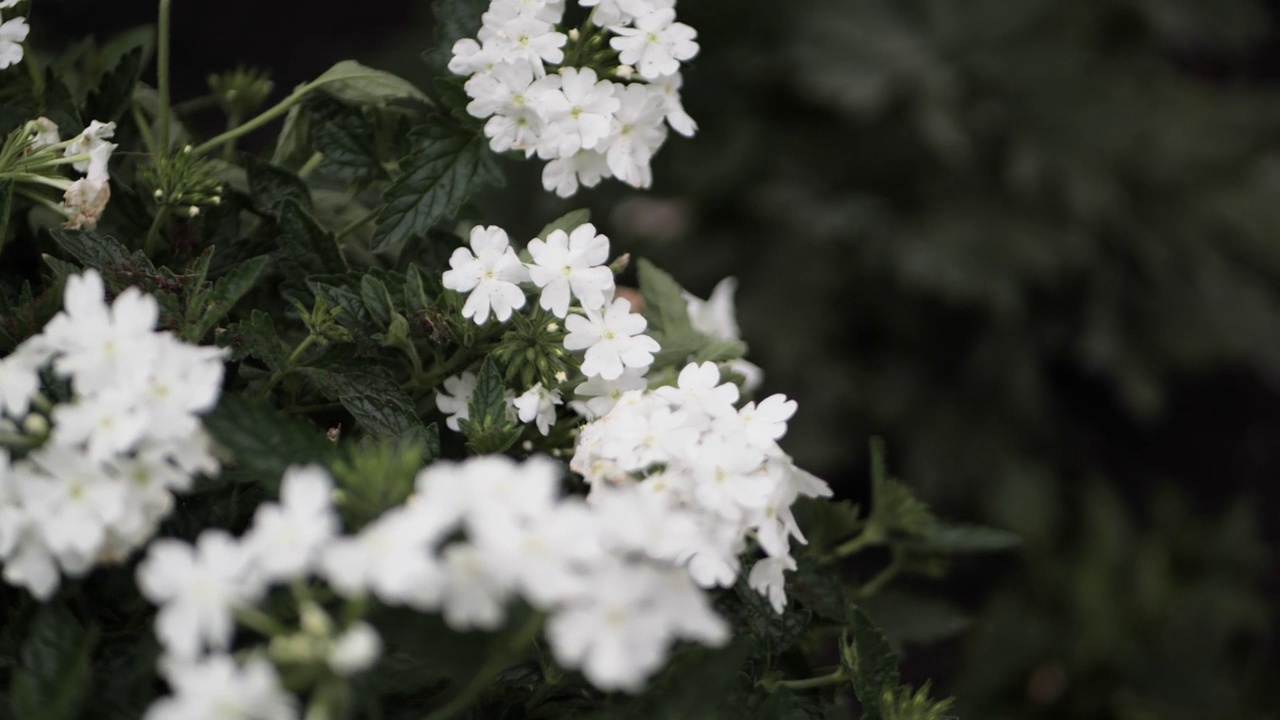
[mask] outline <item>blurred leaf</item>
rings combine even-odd
[[[570,233],[575,229],[589,222],[591,218],[591,211],[587,209],[579,209],[570,212],[543,227],[535,238],[545,241],[551,233],[558,230]]]
[[[1021,538],[1015,534],[1005,530],[975,525],[964,525],[938,522],[925,535],[902,543],[904,548],[920,551],[944,553],[972,553],[999,552],[1014,549],[1021,545]]]
[[[311,87],[320,89],[337,98],[347,102],[364,105],[383,105],[392,100],[412,100],[430,104],[430,99],[411,83],[391,73],[367,67],[352,60],[345,60],[338,63],[310,83]]]
[[[223,394],[216,409],[204,418],[204,424],[218,444],[230,451],[234,459],[234,466],[249,480],[261,483],[274,494],[285,469],[292,464],[327,463],[333,452],[333,445],[325,439],[323,432],[275,409],[266,403],[240,394]]]
[[[30,627],[19,658],[19,666],[13,675],[10,687],[10,708],[18,720],[72,720],[77,717],[87,700],[92,678],[91,656],[98,639],[97,627],[85,628],[61,602],[54,602],[41,607]]]
[[[862,608],[875,622],[896,649],[907,643],[925,645],[949,638],[965,630],[971,623],[969,617],[957,606],[944,600],[921,597],[890,589],[886,589],[862,601]]]
[[[304,182],[293,173],[281,167],[262,161],[250,156],[247,165],[247,177],[251,195],[256,205],[269,214],[280,215],[287,201],[292,200],[309,213],[314,210],[309,189]]]
[[[117,121],[129,107],[135,87],[139,79],[143,65],[144,47],[136,46],[124,54],[112,70],[105,74],[98,86],[89,96],[85,108],[85,115],[90,119],[105,122]]]

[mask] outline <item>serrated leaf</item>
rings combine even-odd
[[[427,428],[417,414],[412,400],[398,384],[382,373],[369,371],[304,368],[301,372],[316,383],[325,395],[338,400],[368,434],[377,438],[422,437]]]
[[[314,277],[308,280],[307,285],[315,295],[322,297],[330,306],[339,308],[338,323],[350,332],[357,341],[368,341],[380,330],[359,295],[346,288],[323,281],[319,278]]]
[[[459,425],[472,449],[481,454],[499,453],[507,449],[519,435],[519,428],[508,416],[506,397],[506,388],[502,375],[492,357],[486,357],[477,376],[477,385],[469,400],[468,409],[469,418],[460,420]]]
[[[847,605],[842,586],[832,569],[820,562],[811,554],[806,553],[797,558],[797,569],[787,577],[786,586],[787,593],[790,599],[813,611],[814,614],[827,620],[843,623],[847,613]]]
[[[287,200],[293,200],[309,213],[314,209],[309,190],[305,183],[294,174],[285,169],[250,156],[246,170],[250,193],[256,205],[271,215],[279,215]]]
[[[311,150],[324,154],[323,168],[346,179],[359,180],[383,176],[384,172],[379,161],[376,143],[376,127],[359,109],[331,100],[322,99],[307,104],[309,119]]]
[[[97,269],[105,275],[113,275],[121,269],[154,276],[156,270],[153,264],[140,252],[131,252],[113,237],[95,232],[68,230],[53,230],[51,233],[59,247],[77,260],[85,267]]]
[[[365,275],[361,280],[360,286],[361,290],[361,299],[365,307],[373,318],[380,324],[385,326],[390,322],[395,309],[395,305],[385,284],[373,275]]]
[[[884,720],[881,705],[882,698],[885,692],[897,687],[899,679],[896,657],[887,639],[881,631],[861,609],[855,606],[850,608],[850,641],[843,648],[844,662],[852,677],[852,683],[856,694],[863,707],[862,720]]]
[[[320,430],[272,407],[267,403],[242,395],[229,393],[223,395],[217,408],[204,418],[204,424],[214,439],[232,454],[234,465],[246,479],[261,483],[272,492],[277,491],[283,471],[292,464],[328,463],[332,456],[333,446]]]
[[[92,679],[91,655],[99,634],[95,627],[85,628],[62,603],[55,602],[41,607],[30,627],[19,658],[19,666],[13,674],[10,689],[10,704],[15,717],[25,720],[70,720],[77,717],[86,700]]]
[[[570,233],[575,229],[589,222],[591,218],[591,211],[585,208],[572,211],[559,218],[543,227],[536,237],[545,241],[552,232],[559,230]]]
[[[726,593],[717,605],[718,609],[743,630],[752,643],[753,655],[775,657],[791,648],[807,631],[813,618],[810,610],[789,604],[781,614],[776,612],[768,600],[749,585],[744,574],[733,587],[734,593]]]
[[[305,296],[308,276],[346,273],[347,265],[333,235],[325,231],[301,205],[291,199],[283,201],[280,213],[280,227],[283,232],[280,243],[281,250],[277,257],[280,270],[285,276],[284,291],[291,296]],[[304,302],[310,299],[303,297]]]
[[[123,54],[114,68],[105,74],[95,90],[89,94],[85,109],[86,115],[91,119],[107,122],[118,120],[128,108],[143,67],[144,47],[136,46]]]
[[[821,499],[801,498],[796,507],[796,514],[808,540],[810,552],[818,556],[824,555],[832,550],[842,541],[852,537],[864,527],[865,521],[860,506],[847,500],[835,501]]]
[[[389,72],[370,68],[352,60],[346,60],[338,63],[310,83],[310,88],[319,89],[332,96],[351,103],[365,105],[383,105],[392,100],[412,100],[429,104],[429,98],[411,83]]]
[[[462,128],[438,121],[416,129],[415,135],[419,140],[413,152],[399,164],[404,173],[384,194],[386,205],[380,215],[372,241],[375,251],[397,251],[412,237],[426,234],[433,225],[457,212],[479,188],[491,184],[502,184],[502,175],[483,136]]]
[[[78,134],[84,129],[85,125],[80,115],[77,102],[71,91],[52,67],[46,68],[41,114],[57,124],[63,137],[72,137]]]
[[[290,350],[276,332],[272,319],[266,312],[254,309],[248,319],[231,324],[218,338],[219,345],[231,349],[231,361],[238,361],[250,357],[260,360],[271,370],[278,371],[285,367]]]
[[[268,256],[259,256],[241,264],[215,282],[211,291],[205,301],[206,307],[199,320],[186,338],[190,341],[197,343],[221,320],[225,318],[238,301],[251,289],[261,276],[269,261]]]

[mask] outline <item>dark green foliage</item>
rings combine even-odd
[[[88,693],[92,680],[91,656],[98,639],[97,628],[84,626],[62,603],[50,603],[40,608],[28,629],[9,688],[9,702],[12,715],[19,720],[71,720],[77,717],[90,699]]]
[[[292,200],[308,213],[314,210],[310,190],[296,175],[278,166],[250,157],[247,162],[247,175],[251,196],[260,210],[270,214],[281,215],[287,200]]]
[[[260,401],[236,394],[224,394],[217,408],[205,418],[205,425],[217,442],[231,454],[232,467],[238,476],[273,489],[278,486],[283,471],[292,464],[323,463],[332,456],[333,446],[325,438],[321,430],[289,416]]]
[[[501,172],[483,136],[445,121],[437,120],[414,130],[414,146],[411,154],[399,163],[404,174],[384,192],[385,208],[380,215],[373,241],[374,249],[381,251],[398,251],[411,237],[425,234],[435,224],[457,212],[476,191],[484,186],[503,183]]]
[[[888,720],[882,709],[883,695],[897,687],[898,679],[897,659],[884,635],[859,607],[851,607],[850,612],[850,629],[842,650],[843,660],[852,678],[852,684],[863,709],[862,720]]]
[[[86,117],[103,122],[118,121],[127,110],[142,69],[144,52],[144,47],[135,47],[122,56],[116,66],[104,75],[98,87],[89,94],[84,113]],[[65,128],[62,133],[67,136]]]
[[[507,391],[502,375],[492,357],[485,357],[477,376],[477,386],[469,401],[469,418],[458,421],[459,425],[467,439],[468,446],[480,454],[500,453],[510,447],[519,436],[519,428],[514,419],[508,416],[505,398]]]

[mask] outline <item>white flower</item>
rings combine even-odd
[[[124,513],[124,504],[127,497],[126,488],[119,478],[107,478],[102,467],[84,455],[51,446],[47,446],[32,453],[26,462],[15,468],[16,486],[23,507],[41,536],[44,544],[68,572],[80,574],[91,566],[113,525]]]
[[[663,99],[663,106],[667,123],[677,132],[686,137],[691,137],[697,132],[697,123],[687,112],[683,106],[680,91],[684,81],[679,72],[664,76],[652,82],[650,86],[660,91]]]
[[[613,118],[611,135],[607,141],[607,162],[612,173],[621,180],[635,187],[643,188],[652,184],[652,172],[650,165],[653,156],[665,141],[667,134],[662,96],[643,83],[633,83],[618,94],[621,106]]]
[[[599,80],[595,72],[589,68],[566,67],[560,70],[560,89],[546,93],[541,105],[549,123],[538,150],[540,156],[545,158],[568,157],[583,149],[594,149],[609,134],[612,115],[620,108],[620,102],[614,95],[616,85],[606,80]]]
[[[256,568],[266,581],[285,581],[303,577],[314,568],[324,549],[339,532],[340,523],[332,505],[333,480],[322,467],[321,466],[291,467],[285,471],[281,486],[281,502],[260,504],[256,512],[253,525],[244,541],[254,557]]]
[[[474,254],[465,248],[457,248],[450,259],[451,270],[443,272],[443,286],[448,289],[470,293],[462,309],[463,318],[472,318],[481,326],[487,321],[491,309],[499,322],[508,321],[514,309],[522,308],[526,299],[524,293],[517,284],[527,279],[527,272],[512,248],[504,230],[495,226],[477,227],[471,231],[470,242]]]
[[[546,75],[544,62],[555,65],[564,61],[563,48],[568,39],[566,35],[555,30],[555,26],[532,17],[520,16],[499,19],[491,15],[498,8],[492,8],[484,17],[485,33],[481,40],[486,49],[492,47],[494,52],[506,60],[522,60],[528,62],[537,76]]]
[[[542,290],[540,305],[562,319],[567,314],[571,296],[577,299],[583,308],[595,310],[603,306],[614,292],[613,272],[605,265],[609,252],[609,239],[605,236],[597,233],[595,226],[587,222],[567,234],[562,230],[556,230],[549,234],[546,240],[533,239],[527,247],[533,262],[527,266],[531,281]]]
[[[281,687],[279,679],[272,664],[260,656],[252,656],[240,667],[231,656],[219,654],[191,661],[166,663],[167,680],[174,694],[155,701],[147,710],[143,720],[295,720],[298,716],[293,697]]]
[[[350,676],[370,669],[377,662],[382,650],[382,641],[376,630],[366,622],[357,622],[351,626],[336,639],[328,657],[328,665],[340,676]]]
[[[737,287],[737,280],[733,277],[726,277],[716,285],[707,300],[700,299],[688,293],[684,293],[689,317],[694,329],[710,338],[722,340],[740,340],[740,333],[736,318],[734,297]]]
[[[731,383],[720,383],[720,370],[713,362],[705,362],[700,364],[691,363],[683,368],[677,378],[677,387],[662,387],[655,391],[657,395],[676,405],[688,409],[697,409],[710,418],[718,417],[736,413],[734,406],[739,397],[739,389]]]
[[[104,123],[95,120],[79,135],[72,139],[64,151],[63,156],[69,158],[80,155],[89,154],[92,158],[74,161],[71,165],[80,173],[87,173],[96,162],[98,170],[98,179],[105,179],[105,164],[112,151],[117,146],[106,141],[114,136],[117,125],[113,122]]]
[[[796,561],[790,555],[781,557],[768,557],[757,561],[750,571],[748,578],[748,585],[761,594],[767,596],[776,613],[782,613],[787,602],[784,586],[785,582],[784,571],[793,571],[797,569]]]
[[[441,570],[428,549],[439,531],[432,523],[421,521],[420,502],[406,508],[393,509],[362,529],[358,536],[336,539],[324,550],[320,564],[321,573],[337,593],[345,597],[352,598],[371,593],[385,603],[410,606],[420,609],[434,609],[440,600]]]
[[[589,420],[604,416],[615,406],[622,395],[628,391],[645,390],[648,386],[644,369],[626,368],[620,376],[612,380],[605,380],[599,377],[589,378],[575,389],[576,396],[591,398],[584,402],[576,401],[571,405]]]
[[[146,558],[138,565],[137,580],[142,594],[160,607],[156,620],[156,633],[167,652],[179,658],[195,658],[204,647],[214,650],[226,650],[230,645],[234,629],[233,611],[237,606],[250,604],[262,594],[263,586],[251,577],[251,556],[234,538],[220,530],[206,530],[198,537],[195,547],[176,540],[162,539],[151,543]]]
[[[22,44],[26,39],[30,29],[23,18],[19,17],[0,23],[0,71],[22,61],[24,54]]]
[[[55,369],[61,374],[72,375],[77,392],[90,392],[127,379],[140,379],[151,365],[151,356],[156,350],[153,334],[159,313],[158,305],[152,297],[144,295],[135,288],[128,288],[118,296],[109,309],[103,302],[105,290],[100,276],[92,269],[80,275],[68,278],[64,298],[64,311],[55,316],[44,329],[45,342],[60,355],[55,362]]]
[[[448,546],[442,554],[443,567],[442,612],[446,624],[455,631],[466,631],[471,629],[496,630],[505,618],[505,603],[510,594],[512,579],[492,563],[476,547],[463,543],[456,543]]]
[[[443,381],[443,390],[437,391],[436,402],[437,408],[443,413],[447,415],[446,426],[456,432],[460,432],[459,420],[469,419],[469,405],[470,399],[476,388],[478,379],[475,373],[467,371],[459,375],[448,378]]]
[[[39,344],[28,341],[19,346],[11,355],[0,360],[0,414],[6,413],[15,418],[21,418],[28,412],[30,400],[39,387],[39,368],[48,359],[37,349]]]
[[[45,117],[40,117],[27,123],[26,129],[30,134],[29,149],[33,151],[59,143],[60,139],[59,129],[56,123]]]
[[[563,342],[567,350],[587,350],[580,370],[588,377],[599,376],[607,381],[620,377],[625,367],[644,368],[653,362],[653,354],[660,350],[658,343],[652,338],[642,334],[648,325],[643,316],[630,312],[630,304],[626,299],[617,298],[605,308],[604,314],[587,309],[584,316],[572,315],[566,318],[565,326],[569,333]]]
[[[555,192],[559,197],[566,198],[572,196],[578,191],[580,185],[591,188],[599,184],[602,180],[612,176],[605,154],[594,150],[583,150],[570,157],[553,159],[545,165],[542,177],[544,189]]]
[[[540,433],[544,436],[548,434],[551,426],[556,420],[556,406],[562,404],[559,390],[548,390],[539,383],[514,400],[520,421],[526,423],[535,422]]]
[[[675,0],[578,0],[583,7],[594,7],[591,17],[595,24],[602,27],[624,24],[632,21],[637,17],[648,14],[660,8],[669,8],[674,6]]]
[[[695,40],[697,33],[692,27],[675,21],[675,10],[668,8],[656,10],[636,19],[634,28],[622,27],[610,28],[618,35],[610,41],[610,46],[619,51],[619,58],[621,62],[634,67],[645,79],[654,80],[679,71],[681,61],[692,59],[698,53],[699,47]]]

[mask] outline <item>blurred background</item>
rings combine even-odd
[[[866,497],[866,438],[885,435],[894,470],[946,516],[1006,527],[1027,541],[1017,556],[955,566],[931,609],[972,622],[898,628],[908,674],[958,696],[958,715],[969,719],[1236,720],[1279,718],[1280,645],[1274,637],[1280,581],[1274,557],[1280,525],[1280,1],[1248,0],[681,0],[680,19],[699,29],[703,50],[686,74],[685,103],[702,128],[695,141],[674,137],[658,157],[654,191],[642,194],[614,185],[562,202],[540,191],[537,166],[508,162],[509,185],[483,200],[487,216],[526,237],[567,209],[587,205],[618,248],[651,258],[703,297],[724,274],[739,278],[739,319],[753,359],[767,371],[765,392],[785,392],[801,404],[784,447],[848,498]],[[203,94],[207,75],[243,63],[270,70],[279,96],[341,59],[353,58],[431,85],[420,55],[433,38],[428,0],[365,0],[357,5],[296,0],[176,1],[176,100]],[[36,0],[32,39],[49,50],[90,32],[101,37],[153,20],[153,1]]]

